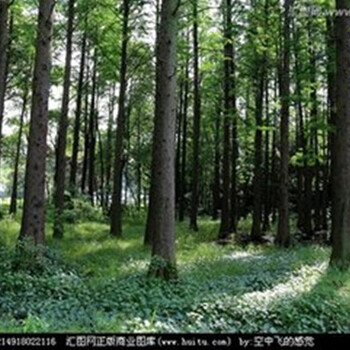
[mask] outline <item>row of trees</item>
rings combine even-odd
[[[276,244],[287,247],[291,244],[290,220],[296,215],[297,225],[303,239],[312,240],[319,232],[328,230],[330,207],[332,214],[333,263],[346,267],[350,260],[349,190],[347,184],[350,162],[347,140],[349,133],[349,41],[346,35],[350,20],[346,15],[331,17],[332,2],[320,4],[325,10],[325,17],[295,16],[308,5],[305,1],[285,0],[283,8],[277,0],[250,3],[248,7],[226,0],[219,4],[197,0],[186,2],[165,0],[150,4],[129,0],[119,1],[116,9],[114,1],[106,0],[94,7],[92,2],[75,0],[62,1],[40,0],[35,47],[32,15],[35,4],[0,1],[0,123],[2,127],[6,96],[13,96],[21,101],[15,142],[5,139],[6,150],[10,156],[2,155],[5,162],[14,164],[10,213],[16,212],[21,163],[23,148],[27,149],[22,223],[20,238],[31,237],[37,245],[45,245],[45,198],[50,189],[49,173],[53,173],[54,237],[60,239],[64,236],[64,215],[67,190],[75,197],[85,193],[93,205],[99,205],[110,218],[112,236],[122,237],[122,215],[130,192],[137,207],[148,206],[145,243],[151,245],[154,258],[150,273],[168,278],[175,277],[175,216],[182,222],[187,212],[192,231],[198,231],[198,216],[204,214],[220,219],[219,241],[226,241],[237,231],[240,220],[250,214],[252,219],[250,241],[261,243],[273,222],[277,222]],[[62,104],[56,114],[49,112],[50,85],[64,87],[58,99]],[[52,67],[51,52],[61,50],[63,44],[65,48],[64,64]],[[24,121],[30,96],[31,100],[29,131]],[[54,6],[59,14],[66,14],[67,20],[58,16],[57,25],[53,25]],[[345,0],[337,0],[337,9],[350,9]],[[148,28],[146,19],[154,11],[155,25]],[[47,141],[52,135],[50,130],[55,130],[53,151]],[[32,68],[27,62],[33,62],[32,90],[29,85]],[[156,35],[156,47],[148,39]],[[74,119],[70,112],[74,100]],[[27,145],[22,139],[27,134]]]

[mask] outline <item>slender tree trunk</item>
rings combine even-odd
[[[231,231],[230,202],[230,180],[231,146],[231,116],[233,107],[231,95],[232,91],[232,68],[233,56],[232,33],[232,0],[226,0],[225,9],[225,42],[224,53],[225,59],[224,98],[224,135],[223,158],[223,196],[222,201],[221,222],[219,234],[219,239],[227,239]]]
[[[71,166],[70,179],[70,188],[74,195],[76,192],[76,183],[78,164],[78,159],[80,139],[82,106],[83,99],[84,81],[86,55],[87,33],[84,29],[83,39],[82,37],[81,55],[79,75],[77,93],[77,100],[75,118],[74,125],[73,146]]]
[[[198,225],[197,220],[198,214],[199,198],[200,164],[200,134],[201,112],[200,82],[199,65],[199,50],[198,27],[198,5],[197,0],[193,1],[193,16],[194,20],[193,27],[193,38],[194,60],[194,102],[193,145],[192,179],[192,191],[191,204],[190,225],[190,229],[198,232]]]
[[[26,81],[26,85],[24,89],[23,94],[22,108],[20,116],[20,120],[16,150],[14,169],[12,188],[11,195],[11,199],[9,213],[11,215],[15,215],[17,212],[18,187],[19,168],[22,144],[22,140],[24,124],[24,120],[27,108],[28,97],[29,91],[28,83]]]
[[[106,157],[105,155],[106,163],[106,184],[105,209],[108,213],[109,210],[108,207],[109,207],[112,189],[111,180],[112,179],[113,157],[113,133],[114,116],[115,106],[115,98],[116,84],[114,84],[111,90],[109,100],[110,98],[109,107],[109,116],[108,123],[107,136]]]
[[[315,194],[314,198],[315,206],[315,215],[314,219],[315,227],[314,229],[316,233],[322,229],[322,191],[321,186],[322,176],[321,171],[322,171],[319,159],[319,152],[320,150],[318,136],[318,131],[316,128],[315,133],[315,139],[314,144],[316,160],[315,163]]]
[[[304,223],[303,232],[307,238],[311,238],[313,230],[312,219],[312,189],[313,175],[313,171],[306,158],[305,158],[304,162],[305,184],[305,188],[304,211]]]
[[[176,278],[175,237],[175,140],[176,118],[176,53],[177,19],[179,3],[172,0],[162,0],[161,21],[157,42],[156,104],[154,136],[153,144],[150,206],[148,216],[151,217],[152,259],[150,274],[168,279]]]
[[[262,208],[263,182],[263,137],[262,133],[263,119],[263,106],[265,78],[264,63],[260,63],[258,69],[256,89],[255,117],[256,121],[256,125],[254,149],[255,150],[254,161],[254,168],[253,191],[254,195],[253,208],[253,219],[251,235],[251,240],[254,242],[261,242],[262,238]]]
[[[234,51],[232,47],[232,55],[231,70],[232,72],[231,77],[232,91],[231,93],[233,118],[232,125],[232,174],[231,183],[230,222],[231,227],[230,228],[230,232],[236,232],[237,228],[237,173],[238,149],[238,135],[237,131],[238,123],[238,116],[236,98],[236,72]]]
[[[263,133],[262,129],[263,125],[264,103],[264,92],[266,81],[266,67],[267,58],[266,53],[259,56],[259,52],[256,52],[257,60],[256,58],[255,93],[255,124],[256,128],[254,146],[254,166],[253,189],[253,208],[251,238],[252,241],[258,243],[262,241],[262,213],[264,189],[264,174],[263,151]],[[268,1],[265,1],[264,8],[264,25],[265,31],[268,26],[269,13],[268,12]]]
[[[2,0],[0,3],[0,161],[2,152],[1,148],[2,138],[2,134],[3,120],[5,101],[5,95],[7,79],[7,59],[9,35],[8,30],[8,16],[9,0]]]
[[[265,196],[264,205],[264,210],[263,227],[262,229],[264,233],[269,229],[270,225],[270,216],[271,200],[270,191],[271,183],[270,160],[270,130],[266,130],[265,134],[264,167],[264,173],[265,171],[264,177],[265,183],[263,186],[264,198]],[[270,127],[270,120],[269,97],[269,80],[270,79],[266,78],[265,85],[265,123],[268,128]]]
[[[119,106],[117,123],[116,146],[115,153],[114,176],[114,187],[112,200],[111,217],[111,236],[122,237],[122,187],[123,167],[125,162],[124,159],[125,120],[126,116],[125,109],[125,103],[127,87],[127,60],[128,38],[128,26],[130,5],[128,0],[123,0],[123,31],[121,57],[120,78]]]
[[[36,245],[45,245],[45,177],[47,145],[48,115],[48,104],[50,84],[51,58],[51,45],[53,21],[54,0],[40,0],[39,4],[38,27],[37,31],[35,65],[34,70],[32,101],[31,117],[27,160],[25,180],[24,203],[20,238],[29,237],[33,240]]]
[[[278,228],[277,232],[276,243],[283,246],[288,246],[290,242],[289,213],[289,163],[290,159],[289,144],[289,114],[290,92],[290,35],[291,13],[291,9],[293,5],[293,0],[285,0],[284,9],[284,29],[283,36],[284,40],[281,82],[281,122],[280,126],[281,140],[281,156],[280,179],[280,192],[279,205]]]
[[[137,136],[136,134],[137,152],[137,161],[136,168],[137,188],[137,210],[141,211],[142,199],[142,172],[141,151],[141,117],[140,119],[141,114],[141,110],[138,110],[137,115],[136,128]]]
[[[265,138],[262,153],[264,153],[262,168],[263,167],[262,174],[263,172],[262,189],[263,198],[262,209],[263,209],[262,216],[262,232],[266,232],[269,227],[270,223],[270,215],[269,208],[271,207],[270,202],[270,194],[269,187],[271,186],[270,181],[270,158],[269,154],[270,142],[270,133],[268,129],[267,129],[265,133]],[[263,97],[265,104],[265,119],[264,124],[267,128],[270,126],[269,99],[269,81],[268,66],[266,65],[267,59],[266,53],[264,53],[263,58],[263,81],[264,79],[263,88]],[[269,26],[269,17],[270,5],[269,0],[265,0],[264,9],[264,29],[267,33]],[[269,45],[268,41],[265,45]]]
[[[179,208],[181,180],[181,152],[182,138],[183,116],[183,106],[184,84],[184,78],[182,78],[182,80],[180,84],[179,95],[179,104],[177,114],[177,131],[176,135],[177,139],[176,144],[176,155],[175,170],[176,192],[175,190],[176,196],[176,209],[178,209]]]
[[[213,220],[218,220],[218,212],[220,208],[220,171],[221,143],[220,135],[221,123],[221,99],[219,99],[217,111],[215,118],[215,144],[214,167],[214,178],[212,190],[213,204],[212,212],[212,216]]]
[[[274,116],[273,121],[274,129],[272,137],[272,148],[271,171],[271,185],[270,190],[271,206],[270,211],[272,214],[272,222],[275,223],[276,221],[276,212],[278,197],[276,192],[279,192],[276,190],[278,187],[278,160],[276,155],[277,151],[277,131],[278,127],[277,116],[278,112],[276,106],[274,109]],[[274,83],[274,101],[275,107],[278,102],[278,71]]]
[[[88,162],[88,191],[90,199],[92,205],[94,205],[95,185],[95,160],[96,138],[96,124],[95,119],[97,116],[96,106],[97,76],[97,50],[95,47],[94,58],[94,65],[92,83],[91,101],[89,121],[89,126],[88,131],[89,135],[88,139],[89,139],[88,155],[89,153]]]
[[[302,101],[302,90],[301,73],[300,60],[297,43],[298,43],[300,39],[298,30],[294,39],[295,51],[295,68],[296,82],[297,106],[298,120],[297,145],[298,149],[302,151],[303,159],[303,164],[298,166],[297,173],[298,196],[297,203],[298,219],[297,226],[303,233],[311,231],[311,207],[307,205],[306,191],[308,183],[307,182],[307,163],[306,159],[307,149],[307,142],[305,134],[304,119],[304,113]]]
[[[335,133],[333,142],[332,157],[332,240],[333,248],[331,258],[331,264],[343,268],[348,268],[350,265],[350,188],[349,184],[350,172],[350,148],[349,144],[350,134],[350,87],[349,83],[350,79],[350,16],[338,16],[335,23],[337,51],[337,81],[337,90],[336,101],[337,111],[335,119]],[[345,10],[350,11],[350,3],[346,0],[336,0],[337,10]]]
[[[90,74],[89,65],[87,64],[86,80],[84,92],[85,93],[84,104],[84,149],[82,169],[81,186],[81,191],[84,195],[86,193],[87,183],[89,152],[89,146],[90,142],[89,135],[89,119],[88,115],[89,105],[89,84]]]
[[[130,184],[129,175],[130,141],[131,136],[130,127],[130,118],[132,110],[132,105],[133,104],[129,103],[126,109],[125,116],[125,135],[124,137],[125,147],[123,159],[123,175],[125,180],[124,193],[124,206],[127,207],[129,202],[128,203],[129,194],[131,194],[131,196],[135,198],[133,194],[133,190]],[[122,192],[123,194],[123,190],[122,188]]]
[[[67,32],[66,55],[64,83],[63,95],[60,120],[59,122],[57,154],[56,161],[57,159],[55,178],[55,213],[53,237],[57,239],[62,239],[64,231],[62,216],[64,209],[65,178],[66,172],[66,155],[67,133],[68,124],[69,102],[70,95],[71,75],[72,47],[73,31],[75,11],[74,7],[75,5],[75,0],[70,0],[68,4],[68,27]]]
[[[105,189],[105,169],[104,154],[104,150],[102,136],[100,131],[98,118],[96,118],[96,130],[98,138],[99,153],[100,167],[100,195],[100,205],[103,210],[105,208],[104,203],[105,205],[105,194],[106,196]]]
[[[310,193],[310,199],[311,213],[314,208],[314,230],[312,227],[312,218],[310,218],[311,223],[309,225],[311,226],[311,230],[308,234],[310,239],[311,239],[315,230],[316,230],[319,223],[319,202],[320,198],[316,198],[319,196],[319,169],[317,157],[318,157],[317,125],[318,117],[317,94],[317,86],[316,88],[317,80],[316,54],[313,45],[314,45],[312,35],[313,29],[310,23],[309,32],[309,43],[310,65],[310,81],[311,89],[310,93],[311,109],[310,113],[311,127],[309,151],[312,156],[315,160],[315,165],[308,164],[310,174],[309,175],[311,179],[308,179],[309,183],[308,190]],[[315,191],[313,191],[313,177],[315,177]]]
[[[186,203],[185,196],[187,189],[186,177],[187,161],[187,130],[188,126],[187,122],[188,108],[189,82],[189,59],[188,56],[186,60],[185,77],[184,85],[183,110],[183,116],[182,121],[183,123],[182,130],[181,161],[181,171],[179,189],[179,221],[182,222],[184,221],[186,207]],[[187,42],[189,45],[189,35],[187,35]]]
[[[336,60],[335,53],[336,53],[335,40],[335,31],[333,18],[327,17],[327,77],[328,99],[328,108],[329,112],[328,117],[328,123],[334,126],[336,118],[336,68],[335,64]],[[328,134],[328,145],[327,152],[328,150],[327,159],[329,160],[327,163],[326,173],[328,181],[325,185],[326,189],[325,192],[325,200],[326,212],[324,216],[325,222],[327,225],[327,210],[329,206],[331,198],[331,186],[334,182],[332,178],[331,166],[332,157],[331,155],[333,147],[334,139],[334,132],[330,131]]]

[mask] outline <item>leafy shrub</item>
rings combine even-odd
[[[73,223],[87,221],[103,222],[107,220],[100,209],[96,207],[92,206],[90,200],[87,198],[81,197],[83,198],[74,199],[70,200],[72,201],[71,208],[65,209],[63,217],[63,220],[68,223]]]

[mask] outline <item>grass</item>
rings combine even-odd
[[[14,249],[19,229],[19,218],[5,217],[0,223],[0,291],[0,332],[154,332],[350,332],[350,273],[328,269],[329,248],[315,245],[297,246],[287,250],[279,250],[271,246],[220,246],[214,243],[219,224],[202,218],[199,233],[190,233],[186,223],[177,226],[177,257],[179,273],[179,281],[170,283],[146,278],[149,259],[149,250],[143,246],[144,215],[128,215],[124,228],[124,238],[117,240],[110,237],[108,225],[103,219],[87,220],[82,216],[67,226],[64,241],[58,242],[51,240],[51,224],[48,224],[48,243],[50,256],[27,272],[32,263],[24,255],[19,256]]]

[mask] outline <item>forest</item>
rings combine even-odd
[[[350,333],[350,0],[0,0],[0,332],[46,332],[281,333]]]

